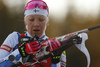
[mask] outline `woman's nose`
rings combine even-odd
[[[34,22],[34,26],[39,26],[39,22],[37,20]]]

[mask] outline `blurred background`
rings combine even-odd
[[[100,25],[100,0],[44,0],[48,5],[50,10],[49,15],[49,20],[50,18],[48,29],[47,27],[46,33],[50,38],[57,37],[66,34],[70,33],[87,28],[98,25]],[[20,33],[24,33],[25,29],[24,24],[23,18],[24,20],[24,8],[25,4],[30,0],[0,0],[0,44],[2,44],[5,39],[8,35],[14,31],[18,31]],[[86,46],[88,49],[90,53],[91,58],[91,62],[90,67],[100,67],[100,29],[98,29],[87,33],[89,38],[86,42]],[[66,50],[67,56],[67,67],[86,67],[87,64],[85,55],[78,50],[75,46],[73,46]]]

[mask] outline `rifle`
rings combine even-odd
[[[69,42],[67,41],[74,38],[75,36],[76,35],[81,33],[85,33],[96,29],[100,28],[100,25],[99,25],[92,27],[88,28],[78,31],[68,34],[57,37],[54,38],[61,40],[59,41],[63,43],[63,45],[62,46],[54,50],[50,53],[47,55],[46,55],[39,59],[34,63],[32,64],[38,63],[43,60],[47,58],[53,56],[51,55],[56,55],[67,49],[74,44],[70,43],[66,43]],[[89,67],[90,63],[90,56],[88,51],[86,47],[85,46],[85,44],[81,45],[81,47],[83,47],[84,49],[84,50],[81,48],[80,47],[79,49],[80,45],[77,45],[75,44],[76,47],[86,55],[87,59],[87,67]],[[38,57],[38,54],[37,55]]]
[[[52,51],[50,52],[52,53],[48,53],[48,52],[45,54],[43,55],[42,53],[42,57],[32,64],[38,63],[43,60],[47,58],[53,56],[51,55],[56,55],[67,49],[74,44],[72,42],[68,43],[69,40],[71,40],[77,36],[74,35],[77,35],[81,33],[85,33],[96,29],[100,28],[100,25],[98,25],[96,26],[85,29],[72,33],[64,35],[59,37],[55,37],[55,38],[60,40],[60,41],[63,45],[60,47]],[[79,45],[77,45],[75,44],[76,47],[86,55],[87,59],[87,67],[89,67],[90,63],[90,56],[88,51],[86,47],[85,48],[85,44]],[[40,55],[41,57],[41,54],[37,54],[36,55],[38,58],[39,56]],[[45,47],[45,51],[47,48],[49,47]],[[80,48],[81,45],[82,48]]]
[[[36,62],[33,63],[34,65],[35,63],[39,63],[41,61],[47,58],[52,56],[52,55],[56,55],[59,54],[59,51],[61,53],[63,51],[69,48],[69,47],[72,46],[72,43],[66,44],[68,41],[69,40],[75,37],[75,35],[80,34],[80,33],[85,33],[85,32],[91,31],[100,28],[100,25],[97,26],[94,26],[94,27],[90,27],[91,28],[84,29],[73,33],[67,34],[59,37],[55,37],[56,39],[59,39],[64,45],[52,51],[51,51],[51,53],[48,53],[44,55],[44,56],[37,60]],[[86,55],[86,53],[80,49],[79,50],[81,50],[82,52],[85,53],[86,56],[89,56],[87,57],[89,59],[87,60],[88,61],[88,64],[87,67],[89,67],[90,64],[90,56],[87,49],[86,49],[87,54],[88,53],[88,55]],[[0,64],[2,62],[9,59],[10,60],[9,58],[5,59],[2,60],[2,59],[0,59]],[[36,54],[37,57],[39,54]],[[45,49],[49,47],[45,47]],[[11,60],[15,60],[15,59],[11,59]],[[76,46],[78,48],[78,46]],[[62,48],[64,48],[63,50]],[[10,57],[11,55],[9,56]],[[85,47],[86,48],[86,47]],[[12,58],[13,58],[13,57]]]

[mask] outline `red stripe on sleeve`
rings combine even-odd
[[[4,45],[1,45],[0,49],[1,49],[5,50],[9,52],[13,49],[7,45],[3,44]]]

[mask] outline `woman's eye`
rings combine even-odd
[[[44,21],[44,19],[39,19],[39,21]]]
[[[29,19],[30,21],[34,21],[34,19]]]

